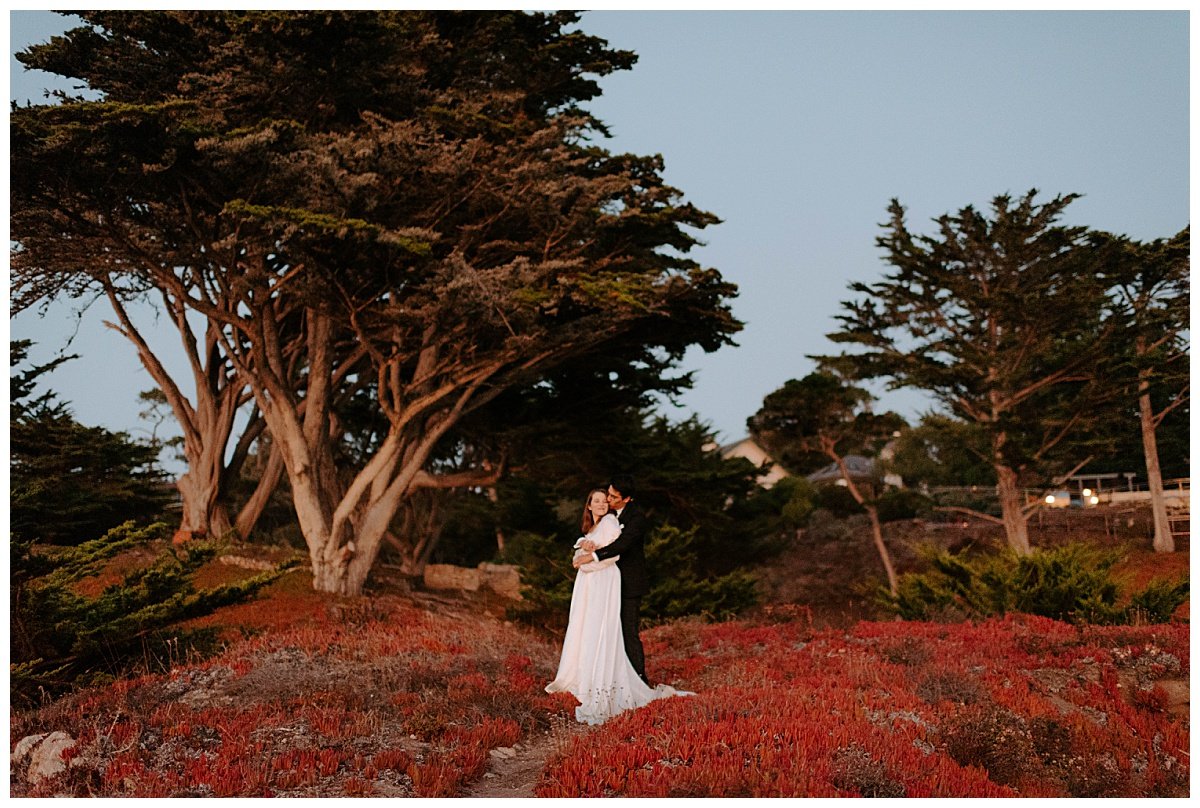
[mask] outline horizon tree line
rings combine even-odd
[[[1078,194],[1059,195],[1039,205],[1036,188],[1016,199],[1004,194],[993,198],[990,216],[970,206],[936,218],[936,235],[913,234],[896,199],[889,206],[890,218],[877,242],[892,270],[878,282],[850,284],[857,297],[842,304],[841,329],[828,335],[833,342],[852,348],[837,355],[813,355],[819,371],[772,393],[748,425],[779,457],[820,445],[830,457],[843,456],[870,435],[869,396],[854,383],[884,379],[888,388],[913,387],[930,393],[940,409],[926,415],[938,433],[991,469],[1002,515],[960,509],[1003,526],[1008,544],[1019,554],[1030,553],[1027,520],[1042,504],[1040,497],[1028,502],[1023,490],[1056,488],[1097,458],[1109,456],[1122,435],[1135,430],[1140,436],[1154,515],[1154,550],[1167,553],[1175,549],[1166,513],[1156,431],[1169,414],[1189,403],[1188,343],[1190,227],[1169,238],[1146,243],[1086,228],[1059,225],[1064,210]],[[817,424],[798,415],[807,405],[853,399],[866,407],[844,407],[831,423]],[[781,400],[809,388],[821,392],[779,410]]]

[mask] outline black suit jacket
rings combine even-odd
[[[622,574],[622,595],[626,597],[643,596],[649,591],[649,583],[645,560],[644,547],[645,538],[648,531],[648,521],[637,502],[631,500],[617,519],[622,526],[621,535],[607,546],[595,550],[594,555],[600,560],[620,556],[616,563]]]

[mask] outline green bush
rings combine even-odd
[[[652,588],[643,601],[643,614],[652,620],[698,614],[713,619],[728,619],[757,603],[754,576],[740,569],[721,576],[706,576],[701,571],[696,544],[696,526],[685,530],[666,524],[654,530],[650,535],[645,548]]]
[[[863,513],[864,509],[854,498],[847,487],[833,484],[816,486],[816,496],[815,507],[832,513],[835,517],[842,518]]]
[[[651,620],[696,615],[717,619],[729,618],[756,603],[755,579],[747,572],[737,571],[717,576],[704,574],[699,563],[695,527],[684,530],[667,524],[654,528],[647,540],[645,549],[652,589],[643,600],[642,617]],[[565,540],[531,533],[522,533],[513,537],[505,548],[504,561],[520,565],[524,603],[512,610],[512,616],[550,627],[565,626],[576,574],[571,564],[572,550]]]
[[[554,535],[544,536],[533,532],[523,531],[512,536],[507,543],[501,561],[519,565],[524,602],[510,610],[511,616],[557,628],[566,623],[576,572],[571,563],[573,553],[572,544]]]
[[[802,476],[788,476],[779,480],[770,490],[759,493],[760,497],[773,500],[780,514],[782,527],[793,530],[806,526],[817,506],[819,495],[818,487]]]
[[[1134,595],[1127,610],[1131,623],[1160,623],[1169,622],[1177,608],[1189,597],[1189,582],[1185,580],[1173,583],[1163,579],[1155,579],[1149,583],[1144,590]]]
[[[289,564],[240,582],[196,592],[191,576],[218,551],[215,543],[196,543],[183,550],[169,550],[148,566],[134,570],[95,597],[79,594],[74,585],[80,580],[96,575],[111,557],[170,535],[170,528],[161,522],[139,529],[130,521],[109,531],[102,537],[73,547],[51,548],[10,536],[12,603],[10,615],[11,637],[10,695],[13,701],[26,704],[140,668],[164,667],[184,651],[204,640],[203,634],[181,632],[176,624],[246,598],[281,575]]]
[[[956,618],[977,618],[1014,612],[1033,614],[1067,621],[1109,624],[1168,621],[1176,608],[1188,597],[1188,582],[1154,581],[1143,590],[1133,594],[1129,606],[1118,607],[1119,587],[1110,574],[1113,566],[1121,559],[1121,551],[1101,549],[1079,543],[1020,555],[1010,550],[980,556],[955,555],[928,545],[921,551],[931,570],[900,576],[897,596],[881,591],[880,602],[904,619],[922,620]]]
[[[928,516],[933,511],[934,503],[930,498],[912,489],[888,489],[875,502],[880,522],[889,522]]]

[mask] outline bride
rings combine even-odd
[[[582,723],[599,724],[625,710],[638,708],[656,699],[676,695],[690,695],[666,685],[652,688],[641,680],[626,656],[620,620],[621,596],[621,574],[614,557],[600,561],[588,562],[579,567],[572,595],[569,619],[557,675],[545,689],[548,693],[569,691],[581,702],[575,713],[576,719]],[[576,557],[590,554],[578,548],[585,538],[599,547],[607,546],[621,534],[621,527],[615,514],[610,513],[604,489],[595,489],[589,493],[582,520],[583,537],[576,541]]]

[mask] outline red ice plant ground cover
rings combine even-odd
[[[105,796],[453,796],[487,770],[489,749],[510,745],[574,708],[569,698],[547,696],[542,689],[551,660],[551,646],[495,619],[463,612],[431,613],[395,597],[337,602],[285,587],[263,600],[233,607],[197,623],[237,628],[250,636],[233,640],[225,652],[205,663],[177,666],[167,675],[141,677],[75,695],[35,712],[12,716],[9,745],[34,732],[65,730],[79,743],[68,754],[76,765],[63,776],[29,786],[18,766],[12,769],[12,796],[84,795]]]
[[[650,631],[646,648],[653,678],[698,691],[695,697],[666,700],[618,718],[580,739],[547,765],[536,794],[550,797],[599,796],[911,796],[1184,796],[1188,788],[1188,724],[1168,712],[1170,698],[1161,683],[1187,680],[1188,626],[1177,624],[1131,628],[1083,628],[1035,617],[1011,616],[977,624],[859,623],[853,630],[812,633],[803,619],[768,626],[737,622],[718,625],[677,624]]]
[[[973,624],[863,622],[848,630],[814,631],[803,609],[721,624],[682,620],[644,633],[652,679],[696,691],[697,696],[659,701],[580,735],[549,759],[535,791],[540,796],[1184,796],[1188,788],[1188,724],[1178,707],[1188,674],[1188,626],[1082,627],[1019,615]],[[392,595],[344,602],[306,591],[300,574],[293,574],[257,601],[228,608],[203,622],[227,629],[227,649],[216,658],[77,694],[36,711],[12,715],[10,744],[33,732],[68,731],[79,743],[65,754],[75,765],[63,776],[31,786],[17,764],[12,769],[12,796],[455,796],[484,775],[491,749],[524,741],[572,714],[574,699],[541,691],[556,665],[557,641],[473,611],[469,604],[430,611]]]

